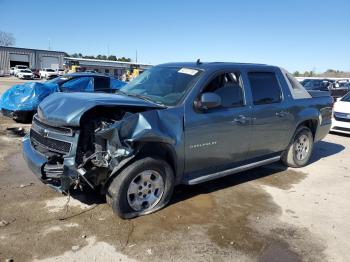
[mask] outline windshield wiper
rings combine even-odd
[[[157,102],[153,100],[146,96],[139,94],[131,93],[127,93],[120,90],[116,91],[121,94],[126,96],[135,97],[143,100],[149,102],[159,105],[163,107],[166,107],[163,103]]]

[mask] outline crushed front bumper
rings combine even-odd
[[[28,135],[24,137],[22,144],[22,149],[23,156],[28,166],[32,171],[41,181],[49,186],[58,192],[67,193],[74,182],[77,178],[77,173],[74,158],[64,158],[63,164],[61,166],[61,173],[59,170],[59,166],[52,168],[48,164],[49,159],[44,156],[33,149],[29,136]],[[49,168],[51,172],[48,172]]]

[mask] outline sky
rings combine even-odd
[[[195,61],[199,58],[204,62],[210,61],[251,62],[271,64],[281,66],[292,72],[297,70],[301,72],[310,71],[322,72],[328,69],[350,71],[350,0],[243,0],[239,1],[231,0],[168,0],[100,1],[57,0],[53,1],[43,0],[30,1],[18,0],[0,0],[0,31],[12,32],[16,39],[16,46],[28,48],[47,49],[64,51],[69,54],[78,53],[85,55],[112,55],[129,57],[135,60],[136,50],[138,54],[138,62],[157,64],[166,62]]]

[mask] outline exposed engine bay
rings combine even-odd
[[[105,108],[101,107],[88,111],[81,119],[81,126],[76,155],[76,162],[78,174],[86,184],[95,189],[96,186],[104,184],[108,177],[121,162],[124,159],[132,157],[135,150],[131,145],[120,140],[119,133],[119,127],[125,120],[133,114],[147,110],[144,108]]]

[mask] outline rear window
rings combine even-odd
[[[266,104],[277,103],[281,101],[282,93],[277,79],[275,73],[271,72],[249,72],[248,76],[251,88],[253,98],[253,102],[255,105]]]
[[[291,74],[287,73],[286,76],[293,89],[300,89],[304,88],[302,86]]]

